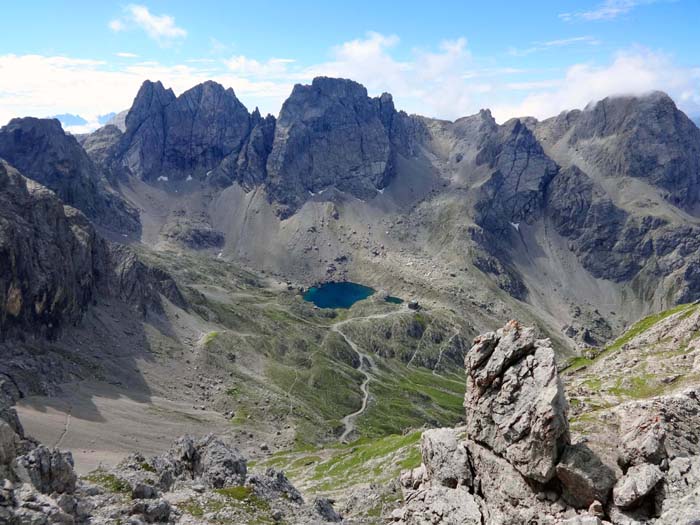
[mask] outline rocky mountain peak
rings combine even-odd
[[[675,121],[682,115],[671,98],[665,92],[656,91],[640,96],[611,96],[591,104],[585,108],[581,114],[581,128],[575,139],[582,139],[591,136],[605,137],[619,132],[626,127],[633,126],[668,126],[675,127]]]
[[[225,88],[216,82],[208,81],[193,87],[176,98],[171,89],[166,90],[161,83],[147,81],[142,86],[127,117],[127,130],[117,146],[113,163],[128,173],[145,179],[162,181],[203,178],[229,155],[238,155],[251,129],[251,117],[244,105],[237,99],[233,90]]]
[[[310,87],[320,95],[343,99],[354,98],[363,98],[368,96],[366,88],[361,84],[355,81],[349,79],[325,77],[315,77]],[[310,86],[296,85],[294,91],[303,91]],[[295,95],[293,90],[292,96]]]
[[[536,131],[537,137],[552,145],[562,141],[562,147],[573,148],[580,157],[606,177],[629,177],[643,180],[659,189],[662,196],[674,205],[687,209],[692,208],[700,199],[700,131],[676,105],[666,93],[656,91],[642,96],[621,96],[609,97],[588,106],[583,111],[566,113],[538,124]],[[564,164],[568,157],[561,159]]]
[[[132,130],[140,125],[145,115],[159,113],[165,107],[174,101],[176,97],[172,89],[166,89],[160,81],[153,82],[149,80],[145,80],[142,84],[126,117],[126,125],[127,131]]]
[[[107,189],[107,183],[102,172],[92,161],[74,137],[64,132],[58,120],[27,117],[14,119],[7,125],[0,129],[0,157],[7,161],[29,178],[56,192],[64,202],[79,209],[97,223],[115,231],[135,232],[139,228],[137,214],[116,195]]]
[[[309,85],[297,85],[281,109],[275,132],[274,142],[267,164],[269,196],[279,205],[280,216],[287,216],[293,213],[309,196],[332,186],[362,199],[370,198],[385,185],[392,172],[392,151],[389,127],[394,114],[393,103],[386,97],[370,98],[363,86],[352,80],[318,77]]]

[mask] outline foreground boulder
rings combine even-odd
[[[437,524],[464,524],[497,525],[501,524],[638,525],[645,523],[687,525],[700,523],[700,395],[695,388],[679,394],[626,403],[610,410],[610,418],[618,432],[617,438],[605,445],[618,453],[618,466],[609,464],[584,442],[570,443],[566,402],[549,341],[536,339],[534,330],[512,321],[499,330],[477,337],[465,360],[467,376],[466,425],[455,429],[436,429],[425,431],[422,440],[422,465],[400,477],[405,504],[391,514],[391,521],[402,525]]]
[[[567,416],[567,404],[562,384],[558,376],[553,352],[549,340],[537,340],[533,328],[523,328],[514,320],[495,332],[490,332],[476,338],[464,361],[467,371],[467,391],[465,397],[467,436],[474,441],[485,446],[506,459],[524,476],[538,482],[546,482],[552,479],[558,459],[569,440]]]
[[[13,461],[12,468],[17,479],[21,482],[30,484],[40,492],[45,494],[56,493],[71,493],[75,490],[77,477],[73,469],[73,460],[71,452],[62,452],[56,449],[51,450],[44,446],[40,445],[28,453],[18,457]]]
[[[562,485],[564,499],[570,504],[578,508],[587,508],[596,502],[604,505],[609,498],[610,492],[615,482],[615,473],[599,459],[593,451],[584,444],[575,444],[567,448],[556,468],[556,474]]]

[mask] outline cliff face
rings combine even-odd
[[[106,274],[105,259],[105,245],[96,235],[88,220],[78,211],[62,203],[53,192],[21,175],[4,161],[0,161],[0,292],[0,331],[3,335],[24,330],[34,333],[54,334],[63,323],[76,323],[89,304],[95,292],[97,281]]]
[[[269,193],[272,199],[282,205],[282,216],[291,214],[311,195],[332,186],[361,199],[369,198],[386,185],[392,173],[392,153],[389,132],[381,118],[386,114],[395,112],[390,98],[369,98],[364,87],[352,81],[323,78],[318,78],[309,86],[297,85],[283,106],[277,123],[272,150],[267,164]]]
[[[194,87],[176,98],[171,89],[166,90],[161,83],[147,81],[142,85],[126,118],[126,129],[115,150],[113,164],[145,180],[154,181],[161,177],[167,180],[203,179],[227,157],[231,155],[236,156],[247,139],[253,124],[247,110],[236,97],[232,89],[225,89],[219,84],[209,81]]]
[[[27,177],[52,190],[66,203],[80,210],[94,222],[108,229],[118,232],[134,233],[140,229],[138,213],[111,189],[101,169],[89,157],[74,137],[65,134],[57,120],[47,119],[23,118],[13,120],[7,125],[0,129],[0,156],[20,171]]]
[[[98,295],[119,298],[140,311],[159,308],[161,293],[184,307],[184,300],[169,276],[148,267],[139,261],[128,247],[112,245],[101,238],[85,215],[71,206],[64,205],[54,192],[32,180],[26,178],[4,161],[0,160],[0,270],[0,333],[3,339],[20,335],[24,333],[52,338],[63,328],[77,323]]]

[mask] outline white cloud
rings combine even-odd
[[[492,60],[472,56],[465,39],[446,41],[433,50],[415,49],[397,59],[399,37],[370,33],[365,36],[330,48],[328,61],[312,65],[302,65],[288,58],[257,59],[241,55],[224,59],[189,60],[179,64],[165,65],[155,61],[118,61],[114,63],[57,56],[23,55],[0,55],[0,126],[12,117],[31,115],[39,117],[61,113],[80,114],[93,125],[99,115],[128,108],[144,79],[159,80],[178,93],[209,79],[231,88],[249,109],[259,105],[261,111],[276,114],[296,83],[308,83],[318,75],[349,78],[364,84],[372,97],[386,91],[393,94],[397,108],[438,118],[455,119],[489,107],[499,121],[515,116],[531,115],[542,118],[554,115],[565,109],[581,108],[591,101],[615,94],[640,93],[656,89],[666,90],[687,113],[700,115],[700,68],[680,67],[670,56],[640,48],[618,53],[606,64],[585,63],[572,65],[564,71],[530,70],[513,67],[496,67]],[[541,43],[558,46],[565,40]]]
[[[653,4],[660,0],[605,0],[593,9],[586,11],[571,13],[562,13],[558,16],[565,21],[572,21],[577,19],[587,21],[611,20],[628,13],[638,6]]]
[[[141,28],[145,30],[150,37],[154,39],[168,38],[179,38],[187,36],[186,30],[175,25],[175,19],[168,15],[155,15],[151,13],[147,7],[139,5],[128,5],[127,10],[131,15],[133,19]]]
[[[225,63],[232,72],[243,75],[277,77],[288,74],[288,67],[296,61],[292,59],[276,58],[270,59],[264,62],[260,62],[254,59],[239,55],[226,60]]]
[[[137,58],[140,56],[138,55],[133,53],[125,52],[118,52],[114,54],[116,55],[115,56],[122,58]]]
[[[167,46],[173,41],[187,36],[187,31],[176,25],[175,20],[172,16],[164,14],[162,15],[154,15],[146,6],[135,4],[131,4],[125,7],[125,14],[123,18],[111,20],[108,25],[111,30],[115,32],[121,32],[136,26],[141,29],[151,38],[163,46]]]
[[[530,47],[522,49],[513,47],[509,48],[508,53],[513,56],[525,56],[534,53],[548,50],[576,45],[584,45],[595,46],[601,43],[598,39],[592,36],[580,36],[540,42],[534,42]]]
[[[214,72],[191,65],[166,66],[154,61],[131,63],[119,69],[115,69],[103,61],[76,59],[58,56],[24,55],[0,55],[0,127],[13,117],[30,116],[44,117],[60,113],[79,114],[88,121],[93,128],[97,126],[97,117],[111,111],[119,111],[130,107],[141,84],[145,79],[160,80],[178,94],[205,80],[212,79],[227,87],[233,87],[243,102],[250,108],[257,104],[265,110],[276,112],[291,90],[291,82],[277,83],[264,80],[253,80],[227,72],[222,66]]]
[[[528,115],[543,118],[557,114],[563,110],[585,107],[588,103],[613,95],[639,95],[655,90],[663,90],[670,94],[683,109],[691,114],[700,111],[700,69],[689,69],[678,66],[670,56],[645,49],[635,49],[617,53],[611,63],[605,66],[597,66],[590,64],[576,64],[568,68],[563,78],[549,80],[541,86],[531,85],[535,90],[519,102],[500,104],[493,108],[494,117],[503,120],[509,117]]]
[[[126,30],[126,26],[121,20],[117,19],[113,19],[108,23],[108,27],[113,31],[116,32],[120,32]]]
[[[465,38],[443,41],[435,52],[415,48],[409,60],[396,60],[390,52],[400,42],[396,35],[387,36],[372,32],[363,39],[356,39],[334,47],[331,51],[332,60],[308,68],[301,73],[300,79],[306,81],[320,75],[349,78],[358,81],[367,87],[370,94],[377,95],[384,91],[392,93],[399,108],[442,118],[451,118],[473,107],[472,93],[488,91],[488,84],[474,84],[469,88],[464,76],[474,71],[471,55]]]

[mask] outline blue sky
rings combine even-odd
[[[700,2],[693,0],[581,0],[522,2],[495,0],[488,2],[449,1],[433,2],[326,1],[190,2],[60,2],[48,1],[7,2],[3,7],[3,30],[0,34],[0,122],[22,115],[80,114],[95,125],[97,115],[128,108],[142,80],[159,79],[179,93],[209,77],[233,88],[245,105],[276,114],[295,83],[307,83],[316,75],[344,76],[364,83],[372,95],[391,91],[399,108],[426,115],[452,119],[489,107],[499,120],[528,114],[543,118],[609,95],[663,89],[688,113],[700,115],[700,40],[697,36]]]

